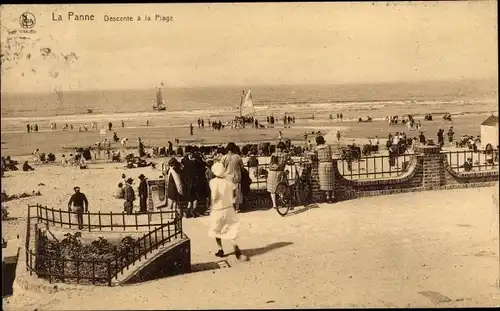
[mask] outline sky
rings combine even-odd
[[[35,34],[29,34],[29,45],[20,52],[24,57],[30,51],[31,57],[2,63],[2,90],[13,92],[33,91],[144,88],[156,87],[162,80],[168,87],[188,87],[220,85],[321,84],[340,84],[471,79],[498,79],[497,32],[497,4],[493,1],[476,2],[340,3],[153,4],[141,5],[107,4],[59,5],[13,5],[1,7],[2,43],[7,40],[6,30],[21,29],[18,18],[22,12],[30,12],[36,17]],[[44,58],[39,55],[39,47],[50,47],[54,56],[75,52],[78,59],[69,62],[56,58]],[[79,14],[95,14],[96,21],[67,21],[69,11]],[[112,16],[133,16],[134,22],[104,22],[105,14]],[[155,14],[174,17],[171,22],[154,21]],[[137,21],[137,16],[151,15],[152,21]],[[63,22],[52,21],[52,14],[63,16]],[[49,72],[57,72],[57,77],[49,76]],[[2,55],[6,51],[2,44]]]

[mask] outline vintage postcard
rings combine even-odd
[[[496,1],[421,2],[229,3],[1,5],[1,149],[3,297],[5,309],[71,310],[398,307],[482,307],[499,305],[499,223],[498,34]]]

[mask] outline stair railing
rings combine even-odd
[[[175,212],[175,216],[173,220],[160,226],[144,235],[133,243],[134,244],[127,248],[124,253],[117,255],[111,263],[112,268],[111,277],[117,279],[119,275],[123,275],[125,270],[129,270],[130,266],[135,266],[136,262],[140,261],[142,258],[147,259],[148,254],[152,253],[153,251],[166,244],[172,242],[172,239],[182,238],[185,237],[182,228],[182,220],[181,215],[177,212]]]

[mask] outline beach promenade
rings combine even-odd
[[[498,205],[493,203],[494,187],[443,191],[436,191],[385,196],[343,202],[333,205],[323,205],[283,218],[271,209],[240,214],[242,226],[240,245],[252,257],[248,263],[238,263],[232,255],[226,259],[231,267],[211,270],[216,260],[214,244],[207,235],[208,218],[185,219],[184,228],[192,243],[193,273],[117,288],[82,286],[77,291],[63,291],[48,295],[20,292],[3,301],[6,310],[34,309],[45,310],[61,309],[70,310],[99,309],[222,308],[361,307],[428,307],[499,306],[499,292],[495,284],[499,275],[498,256]],[[105,196],[96,202],[91,199],[91,207],[107,200]],[[93,199],[96,190],[82,188]],[[29,202],[37,199],[28,198],[17,207],[21,209]]]

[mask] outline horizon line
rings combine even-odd
[[[351,82],[337,83],[333,82],[315,83],[280,83],[258,84],[254,84],[250,83],[246,84],[216,84],[196,85],[174,86],[166,86],[163,82],[163,88],[168,89],[184,89],[207,88],[225,88],[223,87],[234,88],[238,87],[245,89],[249,87],[274,87],[307,86],[328,86],[377,85],[404,84],[436,83],[447,83],[470,82],[489,82],[498,84],[498,77],[493,78],[471,78],[463,79],[459,78],[455,79],[442,79],[420,80],[394,81],[364,82]],[[59,90],[55,89],[51,90],[26,92],[28,91],[11,91],[3,90],[3,87],[0,88],[2,94],[30,94],[51,93],[56,91],[67,92],[110,91],[128,91],[152,89],[159,86],[153,86],[149,87],[98,88]],[[160,85],[161,81],[157,84]]]

